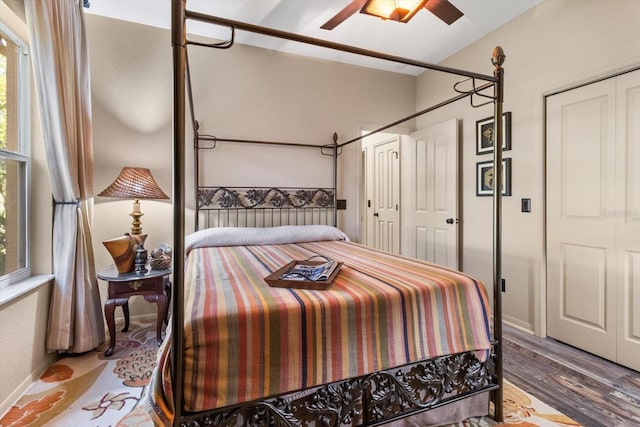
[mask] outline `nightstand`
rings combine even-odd
[[[168,306],[171,294],[171,283],[169,277],[172,272],[172,269],[153,270],[148,267],[145,273],[139,273],[134,271],[126,273],[119,273],[113,264],[99,272],[98,278],[108,282],[108,298],[104,306],[105,318],[109,329],[110,341],[109,347],[104,353],[107,357],[113,354],[115,347],[115,324],[114,315],[116,306],[122,306],[125,320],[125,325],[122,332],[127,332],[129,327],[129,311],[128,300],[130,296],[141,295],[147,302],[155,302],[157,306],[157,318],[156,331],[158,346],[162,340],[161,332],[163,323],[167,323]]]

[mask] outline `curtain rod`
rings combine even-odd
[[[490,82],[494,82],[497,80],[495,76],[487,75],[454,68],[446,67],[374,51],[347,45],[301,35],[246,23],[187,10],[184,11],[186,19],[190,19],[198,21],[230,27],[237,29],[283,39],[336,50],[404,64],[472,78],[476,78]]]

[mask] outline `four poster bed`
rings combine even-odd
[[[489,401],[493,402],[495,419],[502,420],[500,193],[494,194],[494,308],[491,314],[484,284],[466,274],[421,261],[374,250],[352,242],[336,226],[336,166],[341,147],[360,138],[339,144],[334,133],[333,145],[308,147],[333,157],[333,188],[245,188],[213,187],[200,183],[198,151],[213,148],[218,142],[284,144],[270,141],[231,140],[201,135],[192,113],[196,159],[196,232],[184,237],[185,177],[184,171],[186,90],[192,107],[186,50],[188,43],[185,26],[190,19],[271,36],[466,76],[472,89],[462,91],[457,83],[455,97],[382,128],[375,133],[459,99],[481,96],[494,104],[495,117],[502,116],[502,50],[496,47],[493,59],[495,73],[491,76],[446,68],[187,11],[183,0],[172,0],[172,29],[174,60],[174,272],[171,332],[161,348],[152,384],[151,407],[156,421],[181,426],[293,426],[438,425],[488,413]],[[329,289],[319,290],[270,287],[263,278],[292,260],[306,259],[319,254],[344,264]],[[501,164],[501,140],[494,144],[494,164]],[[502,121],[495,119],[499,139]],[[232,41],[211,46],[228,48]],[[500,188],[500,174],[496,174],[495,188]]]

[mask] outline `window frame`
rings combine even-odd
[[[17,111],[17,151],[0,149],[0,159],[20,162],[25,167],[21,168],[23,172],[20,184],[21,198],[19,206],[20,215],[23,219],[19,224],[19,235],[21,252],[20,256],[24,256],[24,266],[12,272],[0,275],[0,289],[28,279],[31,275],[30,226],[31,165],[30,150],[31,123],[30,118],[31,104],[30,93],[31,77],[29,45],[0,19],[0,32],[18,47],[16,78],[18,87],[16,95],[18,104]]]

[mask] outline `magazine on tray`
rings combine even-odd
[[[306,264],[305,261],[311,261],[312,259],[318,257],[312,257],[304,261],[301,261],[295,264],[286,272],[280,275],[279,280],[298,280],[305,281],[303,280],[316,281],[327,281],[331,275],[340,264],[328,258],[326,262],[319,264]]]

